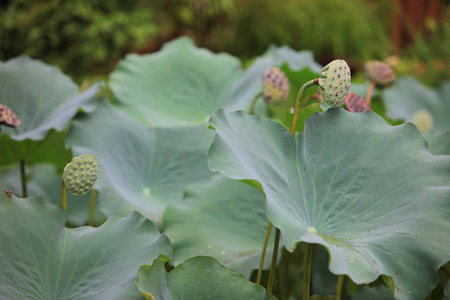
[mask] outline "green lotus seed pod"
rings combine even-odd
[[[392,68],[387,64],[381,61],[372,60],[374,61],[369,61],[364,64],[364,68],[367,78],[371,81],[375,82],[378,87],[384,87],[389,86],[396,80],[396,76]]]
[[[63,179],[66,186],[71,193],[75,195],[82,195],[88,192],[93,186],[97,178],[99,171],[99,164],[98,159],[91,155],[81,155],[72,159],[72,161],[68,164],[66,166],[63,173]]]
[[[351,76],[350,69],[347,64],[344,60],[334,60],[327,65],[323,68],[318,81],[319,87],[319,91],[324,100],[332,107],[339,107],[344,103],[346,98],[348,94],[351,83]]]
[[[345,101],[345,108],[347,111],[354,112],[363,112],[368,110],[372,110],[371,106],[365,102],[365,100],[360,96],[354,93],[349,93],[346,98]]]
[[[263,93],[262,95],[266,103],[270,105],[278,105],[282,103],[287,99],[289,92],[290,84],[284,72],[279,69],[280,68],[274,67],[266,69],[263,75]]]
[[[412,122],[414,123],[421,133],[424,133],[430,130],[433,126],[433,116],[427,111],[423,109],[419,109],[413,114],[412,118]]]
[[[11,109],[4,105],[0,104],[0,125],[4,125],[10,127],[16,127],[20,125],[21,123],[20,119],[17,116]]]

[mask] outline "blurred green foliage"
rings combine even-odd
[[[285,0],[281,6],[278,1],[268,0],[248,0],[239,2],[239,13],[234,16],[232,24],[235,24],[235,35],[229,40],[231,44],[227,51],[239,56],[252,56],[262,53],[270,43],[281,45],[286,44],[295,49],[311,49],[319,59],[324,56],[333,57],[339,56],[362,60],[372,58],[383,58],[389,53],[390,45],[388,30],[389,17],[393,12],[393,7],[391,1],[382,0],[374,2],[362,0]]]
[[[287,45],[296,50],[308,49],[313,51],[316,59],[323,64],[338,57],[347,59],[355,70],[361,67],[364,61],[370,59],[384,59],[395,51],[390,39],[390,27],[395,8],[392,0],[285,0],[281,1],[265,0],[115,0],[108,1],[90,0],[66,1],[62,0],[9,0],[0,2],[0,60],[6,60],[24,53],[58,66],[77,81],[110,73],[118,61],[130,52],[146,53],[156,51],[166,42],[178,36],[185,35],[192,37],[199,46],[208,48],[216,52],[225,51],[246,60],[265,52],[270,45]],[[424,75],[435,83],[436,79],[449,77],[445,58],[450,57],[450,21],[447,5],[443,23],[429,22],[424,32],[415,33],[415,42],[400,59],[398,70],[421,76],[420,72],[434,72],[433,76]]]
[[[56,64],[66,72],[76,77],[88,74],[105,72],[104,67],[109,71],[108,67],[126,53],[144,45],[159,33],[159,25],[154,21],[156,12],[152,8],[152,0],[112,0],[108,1],[96,0],[65,1],[61,0],[35,1],[25,0],[13,0],[0,3],[0,59],[5,60],[23,54],[42,59],[51,64]]]
[[[430,85],[437,86],[443,81],[450,78],[450,6],[445,6],[442,12],[442,20],[439,24],[436,20],[430,19],[426,20],[424,29],[420,31],[415,30],[410,23],[409,30],[414,39],[414,43],[406,49],[403,54],[404,59],[396,69],[402,74],[408,74],[417,76],[424,82]]]

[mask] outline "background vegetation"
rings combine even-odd
[[[159,50],[162,44],[178,36],[187,35],[195,39],[198,45],[218,52],[225,51],[246,60],[263,53],[272,43],[278,46],[287,45],[296,50],[311,49],[319,63],[325,64],[332,59],[338,57],[347,59],[355,70],[359,70],[366,59],[384,59],[393,54],[400,55],[400,59],[390,61],[397,63],[399,73],[412,73],[422,78],[430,84],[436,84],[449,77],[448,62],[450,55],[450,13],[448,1],[439,0],[440,14],[437,19],[427,18],[422,28],[416,29],[407,18],[401,19],[413,41],[400,49],[393,43],[391,37],[393,16],[403,8],[395,6],[395,1],[387,0],[374,1],[368,0],[285,0],[282,4],[269,0],[150,0],[74,1],[52,0],[45,1],[11,0],[0,3],[0,60],[6,60],[22,54],[26,54],[57,65],[79,82],[88,77],[110,73],[118,61],[130,52],[147,53]]]

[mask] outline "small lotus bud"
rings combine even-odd
[[[18,127],[21,123],[20,119],[17,116],[11,109],[4,105],[0,104],[0,125],[4,125],[10,127]]]
[[[413,114],[412,118],[412,122],[414,123],[421,133],[424,133],[430,130],[433,126],[433,116],[427,111],[423,109],[419,109]]]
[[[385,87],[390,85],[396,80],[396,76],[392,68],[386,63],[380,61],[372,60],[374,61],[369,61],[364,64],[364,68],[367,78],[371,81],[375,82],[377,86],[381,87]]]
[[[279,69],[280,68],[274,67],[266,69],[263,75],[263,93],[262,95],[266,103],[270,105],[277,105],[283,103],[287,99],[289,92],[290,84],[284,72]]]
[[[346,98],[345,101],[345,107],[347,111],[359,113],[357,112],[363,112],[368,110],[372,110],[372,109],[369,104],[366,103],[364,99],[360,96],[354,93],[349,93]]]
[[[66,186],[71,193],[75,195],[82,195],[88,192],[93,186],[97,178],[99,171],[99,164],[98,159],[91,155],[81,155],[72,159],[72,161],[68,164],[66,166],[63,173],[63,179]]]
[[[344,60],[334,60],[327,65],[323,68],[318,81],[319,87],[319,91],[324,100],[332,107],[339,107],[344,103],[350,88],[351,82],[351,74],[350,69],[347,64]]]

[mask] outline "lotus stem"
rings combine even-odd
[[[305,92],[307,88],[308,88],[314,85],[318,85],[318,79],[319,78],[306,82],[302,87],[301,87],[297,95],[294,112],[292,124],[290,130],[291,133],[295,134],[295,133],[297,126],[300,108],[301,108],[301,102]]]
[[[376,82],[374,81],[372,81],[367,91],[365,101],[368,105],[370,105],[373,91],[376,85]]]
[[[269,275],[267,287],[267,291],[272,294],[272,291],[274,279],[276,267],[278,255],[278,252],[280,240],[281,231],[277,228],[276,228],[274,245],[272,259]]]
[[[345,275],[344,274],[340,274],[338,277],[337,283],[336,286],[335,300],[341,300],[342,292],[345,279]]]
[[[66,201],[67,203],[66,196],[66,187],[63,179],[62,181],[62,207],[65,211],[66,209]]]
[[[93,227],[94,225],[94,212],[95,204],[97,196],[97,190],[93,189],[91,193],[89,202],[88,221],[88,225]]]
[[[260,284],[261,279],[262,275],[262,271],[264,263],[267,246],[269,238],[271,233],[272,228],[272,224],[273,223],[269,222],[265,237],[260,260],[259,267],[257,275],[256,283],[259,284]]]
[[[310,296],[310,290],[311,274],[312,260],[314,249],[314,244],[307,244],[304,261],[304,268],[303,289],[303,300],[309,300]]]
[[[251,104],[248,114],[254,115],[254,111],[257,100],[259,99],[262,94],[262,92],[259,92],[259,93],[255,95],[251,103]]]
[[[20,169],[21,179],[22,191],[22,195],[24,198],[27,197],[27,193],[26,178],[25,165],[25,161],[23,158],[20,162]]]

